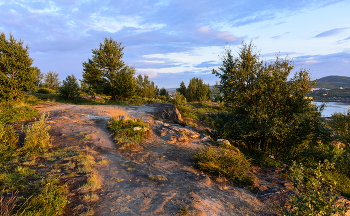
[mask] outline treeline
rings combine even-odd
[[[105,38],[103,43],[100,43],[98,48],[92,50],[92,57],[82,64],[83,68],[82,75],[83,79],[79,81],[73,74],[68,76],[62,81],[59,80],[59,74],[53,71],[42,73],[40,69],[32,66],[33,59],[29,57],[28,46],[24,46],[22,41],[17,41],[12,35],[7,39],[4,33],[1,33],[1,48],[2,52],[0,62],[2,66],[1,71],[0,84],[1,88],[0,93],[1,98],[7,100],[17,99],[25,92],[35,92],[47,94],[54,93],[59,93],[60,98],[73,100],[79,98],[82,93],[90,95],[93,100],[98,95],[103,95],[110,96],[111,101],[122,100],[133,97],[150,98],[159,98],[163,100],[169,99],[172,95],[167,92],[165,88],[159,89],[157,85],[146,75],[141,75],[135,76],[135,68],[127,65],[123,60],[123,45],[110,38]],[[207,101],[215,98],[209,84],[205,84],[201,78],[192,78],[187,86],[182,82],[177,92],[183,95],[189,102],[198,101]]]

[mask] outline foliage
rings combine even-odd
[[[74,99],[80,96],[80,89],[79,84],[77,80],[73,74],[70,76],[66,76],[68,77],[64,80],[63,80],[62,84],[59,88],[60,96],[65,99]]]
[[[178,88],[175,90],[184,96],[187,97],[187,89],[185,83],[182,81],[180,84],[180,88]]]
[[[110,120],[108,124],[108,128],[114,132],[114,139],[118,145],[119,144],[123,149],[127,149],[131,150],[139,148],[139,144],[141,144],[142,140],[150,134],[150,126],[145,123],[140,119],[137,119],[136,121],[129,119],[116,119],[114,118]]]
[[[35,83],[37,79],[36,72],[35,68],[31,67],[33,60],[29,57],[28,46],[23,47],[23,41],[21,40],[18,41],[10,34],[9,38],[7,39],[4,33],[0,33],[0,99],[10,100],[20,98],[21,95],[23,95],[23,91],[33,91],[35,88]]]
[[[16,150],[17,149],[18,137],[18,136],[15,131],[11,125],[7,125],[3,123],[0,123],[0,163],[6,162],[12,159],[12,157],[16,155],[15,149]]]
[[[5,102],[0,102],[0,122],[1,122],[5,124],[10,124],[20,120],[27,120],[38,115],[38,111],[34,108],[27,105],[23,103],[20,103],[16,101],[3,101]]]
[[[328,122],[328,125],[332,128],[334,133],[335,139],[339,141],[343,144],[345,145],[345,147],[350,149],[350,112],[349,110],[347,114],[339,113],[334,113],[331,117],[332,120]]]
[[[134,75],[136,70],[132,67],[126,65],[122,59],[124,54],[122,44],[115,41],[111,38],[104,38],[104,44],[100,43],[99,48],[92,50],[92,59],[88,59],[88,61],[83,63],[83,81],[87,88],[92,90],[96,93],[102,93],[110,95],[112,100],[123,99],[128,97],[133,96],[136,89],[136,83]]]
[[[68,191],[66,186],[60,186],[58,180],[49,178],[43,182],[43,185],[40,190],[39,194],[31,198],[27,204],[26,204],[22,215],[27,216],[35,215],[46,216],[63,215],[65,206],[69,203],[67,196]]]
[[[197,152],[193,158],[200,169],[206,172],[223,177],[227,177],[235,184],[243,185],[248,183],[252,178],[247,174],[250,164],[243,154],[242,154],[237,150],[231,150],[222,148],[216,149],[212,147],[208,147],[202,149]]]
[[[169,97],[169,95],[166,89],[165,88],[161,88],[159,91],[159,96],[163,96],[167,98]]]
[[[177,106],[181,106],[186,104],[187,102],[187,98],[186,100],[185,96],[178,92],[175,92],[173,95],[173,103]]]
[[[282,59],[277,56],[274,62],[268,63],[261,60],[259,54],[255,51],[255,47],[251,44],[244,44],[240,49],[237,57],[233,57],[231,49],[226,49],[222,59],[222,65],[217,72],[217,69],[212,72],[221,78],[220,85],[220,90],[223,95],[223,100],[229,112],[220,115],[214,125],[216,133],[220,133],[226,138],[240,142],[250,148],[259,149],[267,154],[271,154],[277,157],[282,157],[287,156],[294,157],[303,146],[316,143],[320,140],[324,140],[329,136],[329,132],[325,127],[320,113],[316,107],[311,104],[311,99],[305,96],[314,84],[310,79],[308,71],[302,70],[296,73],[292,79],[288,80],[290,73],[294,67],[291,61],[287,59]]]
[[[55,90],[48,88],[39,88],[37,91],[37,93],[44,94],[54,94],[57,92]]]
[[[44,75],[38,67],[33,67],[33,72],[34,70],[36,75],[35,86],[37,87],[41,87],[43,83]]]
[[[216,82],[212,89],[212,97],[211,95],[212,101],[217,102],[221,102],[222,100],[221,92],[220,91],[220,87],[218,82]]]
[[[327,162],[323,164],[319,163],[315,169],[306,169],[302,164],[298,164],[294,162],[294,163],[290,170],[289,176],[293,183],[297,194],[291,197],[289,201],[291,208],[287,211],[284,212],[284,215],[323,215],[344,214],[345,210],[338,204],[336,204],[336,190],[334,186],[334,182],[327,182],[323,172],[332,168],[332,164],[328,163]]]
[[[194,77],[194,78],[191,79],[188,86],[186,90],[186,97],[189,102],[192,102],[197,101],[197,102],[210,100],[211,98],[211,91],[209,87],[209,84],[204,84],[203,79]],[[181,87],[180,85],[180,88],[182,91]]]
[[[42,115],[39,120],[28,126],[24,128],[24,131],[26,135],[24,142],[23,151],[28,152],[41,153],[47,150],[51,143],[51,137],[49,133],[48,132],[50,128],[50,126],[46,125],[47,116],[46,115]]]
[[[53,71],[47,71],[44,76],[43,87],[51,89],[56,90],[58,89],[60,85],[59,74]]]
[[[158,88],[154,83],[154,82],[149,80],[147,75],[141,76],[143,75],[139,75],[136,77],[137,89],[136,91],[138,96],[149,98],[155,98],[158,93]]]

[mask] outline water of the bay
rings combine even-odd
[[[325,117],[330,117],[333,113],[338,112],[346,114],[349,108],[350,104],[350,102],[326,102],[325,101],[326,106],[324,110],[323,109],[322,116]],[[324,103],[324,102],[312,102],[317,106],[318,106]]]

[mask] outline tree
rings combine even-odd
[[[11,34],[7,40],[5,33],[1,33],[0,36],[0,98],[7,100],[16,99],[23,95],[23,91],[32,91],[35,89],[36,73],[33,67],[31,67],[33,60],[29,57],[28,46],[23,47],[23,41],[21,40],[17,41]]]
[[[293,78],[288,80],[288,77],[294,67],[292,63],[288,58],[282,59],[277,56],[274,62],[268,63],[261,60],[252,43],[248,44],[243,43],[243,45],[240,49],[237,57],[233,57],[231,49],[226,49],[222,58],[222,65],[218,71],[213,69],[213,73],[221,78],[220,85],[220,90],[223,96],[223,100],[229,112],[220,116],[216,122],[216,132],[223,134],[229,138],[248,147],[261,150],[266,153],[276,156],[283,156],[294,157],[302,147],[311,143],[316,144],[319,139],[326,140],[330,132],[325,129],[320,112],[311,103],[312,98],[306,97],[311,88],[316,83],[310,80],[309,72],[302,69],[295,74]]]
[[[46,88],[48,88],[56,90],[58,89],[60,85],[59,74],[53,71],[47,71],[49,72],[45,73],[44,77],[43,86]]]
[[[201,78],[197,78],[195,77],[191,79],[187,88],[186,95],[187,100],[190,102],[191,102],[198,101],[196,102],[206,101],[210,99],[210,90],[209,85],[205,84]]]
[[[159,95],[162,96],[164,96],[168,98],[169,96],[169,94],[167,90],[163,87],[159,90]]]
[[[187,89],[185,83],[182,81],[180,84],[180,88],[178,88],[175,90],[181,94],[186,97],[187,93]]]
[[[76,98],[80,96],[80,89],[79,84],[75,76],[73,74],[70,76],[66,76],[68,77],[64,80],[63,80],[62,84],[59,88],[60,96],[65,99],[72,99]]]
[[[135,72],[134,68],[126,65],[122,59],[123,55],[124,56],[122,43],[118,43],[111,38],[105,38],[104,43],[100,43],[99,48],[92,50],[92,59],[88,59],[88,61],[83,63],[83,81],[86,85],[91,87],[95,92],[100,93],[111,95],[111,100],[123,99],[129,97],[133,95],[136,89]]]
[[[38,67],[33,67],[33,71],[35,71],[36,77],[35,86],[37,87],[41,87],[43,83],[44,75]]]
[[[159,91],[157,86],[153,83],[155,82],[149,80],[147,75],[141,76],[143,75],[138,75],[136,79],[137,87],[137,92],[139,96],[149,98],[153,98],[157,95],[158,91]]]

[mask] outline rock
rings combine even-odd
[[[168,127],[172,130],[177,132],[182,133],[190,137],[191,138],[196,139],[200,137],[200,134],[197,132],[183,127],[175,126],[170,126],[172,127]]]
[[[134,127],[133,130],[136,131],[142,130],[142,128],[140,127]]]
[[[201,134],[201,141],[208,142],[212,141],[211,137],[207,135],[203,134]]]
[[[166,120],[180,124],[183,124],[182,116],[178,110],[175,105],[168,103],[154,103],[146,105],[154,108],[154,116],[162,120]]]
[[[219,143],[223,143],[227,145],[231,145],[231,144],[228,140],[224,139],[217,139],[218,144]]]

